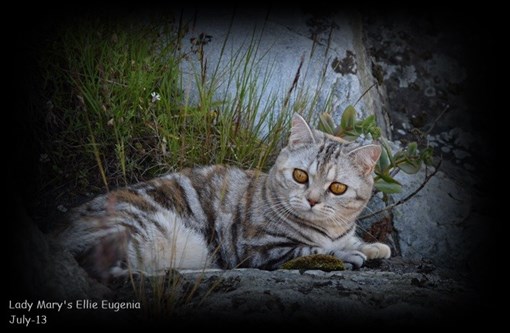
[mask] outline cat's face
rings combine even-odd
[[[344,144],[318,131],[311,130],[301,117],[295,116],[288,146],[281,151],[273,170],[273,190],[278,197],[284,211],[305,220],[316,223],[323,223],[345,224],[361,211],[366,204],[371,195],[373,183],[372,170],[380,155],[380,146],[376,145],[361,146],[354,144]]]

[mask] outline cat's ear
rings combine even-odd
[[[351,151],[348,155],[353,157],[354,161],[361,167],[362,172],[365,176],[371,173],[375,167],[376,164],[381,154],[381,146],[376,144],[371,144],[369,145],[362,146]]]
[[[289,147],[295,147],[300,145],[307,144],[315,143],[316,141],[312,130],[301,116],[295,113],[292,119],[292,123],[291,132],[289,140]]]

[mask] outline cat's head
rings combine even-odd
[[[373,184],[372,172],[381,153],[381,148],[378,144],[362,145],[348,142],[311,128],[301,116],[294,114],[288,145],[281,151],[271,172],[271,184],[273,193],[277,196],[281,208],[284,212],[314,223],[337,223],[341,224],[354,223],[355,218],[365,206],[371,196]]]

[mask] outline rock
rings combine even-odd
[[[359,271],[326,272],[318,271],[306,271],[303,275],[296,271],[277,270],[272,272],[252,269],[221,271],[199,271],[182,273],[182,285],[200,283],[194,295],[185,306],[176,310],[176,320],[194,322],[201,320],[217,323],[226,322],[230,324],[239,322],[256,325],[272,323],[282,323],[306,325],[323,325],[326,321],[328,325],[341,326],[357,324],[364,327],[380,323],[390,323],[394,325],[415,325],[419,323],[438,324],[444,321],[453,320],[464,311],[473,311],[469,308],[477,299],[470,287],[448,278],[443,278],[431,272],[419,271],[424,263],[406,262],[407,271],[388,271],[373,269],[363,269]],[[395,258],[388,261],[395,261],[396,267],[403,263],[401,259]]]
[[[358,15],[336,14],[325,16],[316,16],[286,7],[285,12],[276,10],[269,13],[263,10],[246,10],[238,9],[233,20],[231,10],[212,9],[205,15],[198,15],[184,41],[197,40],[201,34],[209,36],[203,48],[207,66],[207,80],[212,80],[214,71],[218,68],[220,74],[225,71],[234,72],[229,75],[239,75],[243,69],[244,63],[235,62],[237,51],[242,55],[252,52],[254,78],[260,90],[256,93],[262,97],[259,109],[271,108],[271,112],[278,113],[283,104],[283,100],[291,88],[299,70],[299,79],[290,99],[300,95],[310,101],[316,98],[317,104],[310,109],[297,110],[305,114],[311,112],[312,119],[318,119],[318,115],[323,112],[329,97],[333,98],[333,118],[338,119],[345,108],[350,104],[354,104],[358,99],[374,82],[362,37],[361,19]],[[384,91],[378,91],[379,87],[373,87],[357,104],[358,117],[364,117],[375,113],[383,132],[390,138],[389,126],[382,112],[384,96]],[[185,87],[192,87],[202,65],[199,57],[192,55],[184,63]],[[222,95],[214,97],[220,100],[231,99],[239,93],[237,85],[231,85],[225,89],[220,89]],[[189,94],[193,101],[199,101],[198,92],[192,89]],[[216,75],[217,85],[225,87],[222,81],[221,75]],[[184,47],[193,49],[192,43]],[[185,14],[191,19],[194,13]],[[278,97],[276,105],[270,104]]]
[[[421,187],[426,177],[426,172],[424,167],[416,174],[409,175],[401,171],[394,178],[402,184],[402,193],[393,194],[389,202],[385,203],[380,195],[373,196],[369,202],[366,209],[361,213],[358,222],[358,233],[365,241],[372,242],[378,241],[386,243],[391,247],[393,255],[401,255],[406,258],[415,259],[429,259],[439,266],[457,269],[463,269],[481,264],[473,264],[477,260],[481,260],[479,251],[487,240],[489,229],[484,222],[484,217],[479,214],[480,210],[479,193],[468,189],[473,188],[476,181],[471,174],[476,169],[468,163],[464,165],[465,170],[459,170],[457,166],[452,173],[451,168],[447,163],[445,168],[435,174],[418,192],[405,202],[389,210],[384,210],[387,206],[404,199]],[[399,149],[398,145],[391,143],[393,153]],[[381,212],[372,216],[372,212]]]
[[[414,66],[410,65],[412,66],[407,66],[403,67],[399,76],[399,87],[401,88],[405,88],[409,87],[412,83],[414,83],[417,78],[416,70]]]
[[[483,226],[473,216],[472,193],[466,191],[466,187],[455,182],[440,170],[414,197],[405,203],[394,208],[393,224],[398,234],[401,253],[404,257],[413,259],[428,258],[437,264],[449,267],[464,267],[483,240],[479,238]],[[404,198],[420,186],[425,177],[425,171],[421,170],[417,175],[408,175],[402,172],[398,174],[397,178],[401,183],[405,184],[403,192],[394,196],[395,201]]]
[[[467,46],[474,36],[464,30],[451,27],[448,19],[429,20],[424,17],[367,15],[364,19],[365,46],[371,60],[384,74],[383,84],[387,93],[386,111],[393,124],[410,123],[414,128],[394,132],[395,136],[405,142],[416,141],[434,148],[435,159],[443,158],[441,170],[420,192],[405,203],[384,214],[361,222],[363,229],[373,232],[379,230],[381,235],[391,236],[394,240],[393,251],[400,249],[402,256],[409,258],[430,258],[437,265],[459,269],[473,266],[474,261],[489,260],[478,253],[482,249],[491,245],[487,242],[488,224],[487,209],[482,207],[483,203],[492,194],[480,192],[487,182],[481,181],[482,168],[492,168],[490,148],[493,142],[483,140],[481,132],[486,119],[490,119],[473,100],[471,95],[483,90],[483,81],[469,74],[473,70],[465,60],[476,55]],[[424,169],[416,175],[398,174],[397,179],[401,182],[404,192],[393,196],[392,203],[402,199],[419,187],[424,176]],[[383,204],[375,199],[367,207],[375,209]],[[485,39],[481,35],[474,45]],[[373,223],[379,223],[379,228],[374,230]]]
[[[16,266],[19,271],[19,277],[16,283],[25,297],[33,297],[50,301],[55,300],[94,299],[100,299],[110,291],[105,286],[90,278],[87,274],[78,264],[72,255],[57,246],[35,226],[28,216],[21,211],[19,223],[23,226],[18,230],[23,234],[19,238],[18,248]]]
[[[471,154],[463,150],[459,149],[455,149],[454,148],[453,153],[455,157],[455,158],[460,160],[464,159],[469,156]]]

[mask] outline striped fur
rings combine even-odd
[[[265,269],[275,269],[285,262],[297,256],[321,253],[333,254],[357,267],[361,266],[367,258],[386,258],[390,256],[390,247],[380,243],[366,244],[355,236],[355,220],[370,198],[373,184],[371,173],[380,153],[379,145],[360,146],[341,142],[318,131],[311,130],[303,119],[295,115],[288,146],[281,151],[275,164],[267,174],[224,166],[211,166],[188,169],[108,193],[72,210],[66,228],[58,234],[58,241],[73,253],[93,276],[103,278],[133,270],[154,274],[170,268],[184,269],[254,267]],[[347,190],[341,195],[336,195],[328,189],[333,181],[347,185]],[[309,177],[306,183],[299,183],[291,176],[296,168],[305,171]]]

